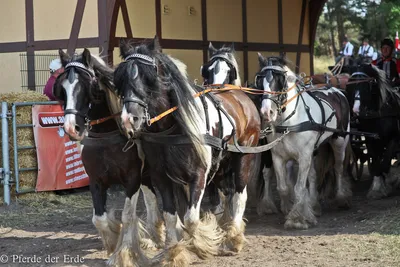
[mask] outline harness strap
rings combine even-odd
[[[236,153],[246,153],[244,154],[253,153],[259,153],[267,151],[271,149],[279,143],[290,131],[286,131],[284,134],[272,142],[265,145],[255,147],[241,146],[228,144],[223,140],[217,137],[212,136],[208,134],[203,135],[204,141],[206,145],[209,145],[217,149],[223,150]],[[145,134],[140,136],[141,140],[149,143],[153,143],[167,145],[187,145],[192,143],[188,136],[184,135],[149,135]]]
[[[89,123],[90,126],[97,125],[103,123],[104,123],[104,122],[117,117],[121,115],[121,112],[118,112],[118,113],[102,118],[94,120],[91,120]]]
[[[128,138],[125,136],[121,134],[119,130],[114,131],[105,133],[97,133],[89,131],[89,135],[85,137],[82,141],[83,146],[108,146],[114,144],[122,144],[127,142]]]

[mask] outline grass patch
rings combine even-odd
[[[324,73],[329,72],[328,66],[332,66],[334,65],[334,61],[331,57],[327,56],[322,56],[320,57],[314,57],[314,73],[316,74],[320,74]]]

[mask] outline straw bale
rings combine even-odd
[[[26,91],[22,92],[16,92],[0,94],[0,101],[2,102],[6,101],[8,104],[9,112],[11,110],[12,103],[19,102],[47,101],[48,100],[46,96],[40,93],[32,91]],[[36,149],[30,149],[28,150],[23,150],[18,152],[18,160],[19,168],[37,167]],[[19,146],[33,146],[35,145],[33,133],[33,128],[17,128],[17,142]],[[19,178],[20,180],[20,189],[29,188],[35,188],[37,177],[37,171],[30,171],[28,172],[20,172]],[[17,115],[16,120],[18,124],[28,124],[32,123],[32,109],[30,105],[25,107],[17,107],[16,111]],[[14,149],[12,133],[12,121],[10,118],[9,123],[9,144],[10,166],[12,173],[12,177],[14,177],[15,170],[14,165],[14,154],[13,149]],[[2,164],[2,153],[0,153],[0,161]],[[2,142],[0,137],[0,146]],[[15,193],[15,190],[11,191]],[[0,192],[1,196],[3,192]]]

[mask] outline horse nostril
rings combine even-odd
[[[79,125],[75,125],[75,129],[77,133],[78,131],[79,133],[80,129]]]
[[[133,121],[136,122],[138,122],[139,118],[137,117],[133,117]]]

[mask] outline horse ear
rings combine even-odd
[[[124,59],[125,58],[128,56],[129,48],[129,42],[127,41],[123,38],[121,38],[119,43],[120,53],[120,57]]]
[[[160,45],[158,36],[156,35],[148,47],[150,50],[158,52],[161,52],[161,45]]]
[[[59,54],[61,62],[64,68],[67,65],[71,58],[69,58],[71,57],[60,48],[59,50]]]
[[[262,54],[258,52],[257,55],[258,53],[259,66],[262,67],[265,65],[265,59],[262,55]]]
[[[90,51],[86,48],[85,48],[82,55],[82,60],[85,65],[89,67],[92,67],[92,59]]]
[[[210,54],[213,55],[216,51],[217,53],[217,49],[212,45],[212,41],[211,43],[210,41],[208,49]]]

